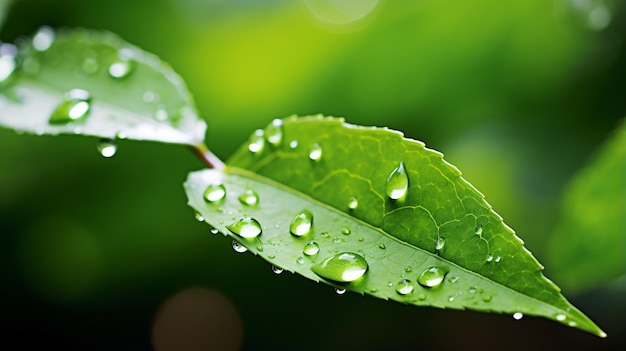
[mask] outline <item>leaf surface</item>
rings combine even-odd
[[[566,190],[562,203],[562,218],[550,241],[549,250],[551,262],[550,269],[561,284],[568,289],[580,291],[596,286],[626,274],[626,123],[622,123],[612,138],[608,141],[589,165],[577,173]]]
[[[30,39],[17,42],[18,52],[14,55],[7,45],[0,58],[0,125],[25,132],[40,134],[79,134],[111,139],[123,138],[181,144],[198,145],[203,142],[206,126],[205,122],[199,118],[191,96],[181,79],[170,67],[155,56],[129,44],[110,32],[85,30],[64,30],[57,32],[48,27],[43,27]],[[70,110],[71,106],[62,106],[77,90],[88,97],[89,110]],[[11,63],[15,69],[9,70]],[[67,118],[73,112],[73,118]]]
[[[440,153],[426,148],[422,142],[403,138],[401,133],[382,128],[362,127],[346,124],[342,119],[317,116],[298,118],[293,116],[254,133],[249,141],[229,161],[224,171],[210,170],[192,173],[185,185],[191,206],[209,223],[272,264],[298,273],[310,279],[353,291],[408,304],[507,313],[519,317],[523,314],[541,316],[603,336],[603,332],[560,294],[558,287],[542,275],[540,265],[473,186],[463,179],[458,169],[444,161]],[[337,275],[319,276],[311,271],[330,257],[345,252],[360,255],[369,265],[362,278],[342,284]],[[247,215],[258,220],[263,230],[260,236],[250,239],[241,238],[226,227]],[[311,232],[299,237],[289,233],[293,218],[306,209],[314,216]],[[403,185],[390,174],[403,167],[408,175],[408,187],[405,195],[395,200],[387,180]],[[224,184],[227,196],[214,204],[203,199],[203,192],[210,184]],[[446,273],[442,282],[433,287],[423,284],[422,273],[435,268]],[[237,199],[248,189],[259,193],[259,205],[247,206]],[[320,253],[309,257],[302,252],[309,241],[319,243]]]

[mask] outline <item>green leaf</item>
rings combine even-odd
[[[603,336],[604,332],[563,297],[556,286],[541,274],[542,267],[473,186],[463,179],[458,169],[444,161],[440,153],[425,148],[423,143],[403,138],[401,133],[386,129],[356,126],[343,123],[343,119],[315,116],[275,121],[263,131],[259,130],[231,159],[224,170],[208,170],[192,173],[185,185],[190,205],[209,223],[272,264],[339,288],[407,304],[506,313],[519,317],[523,314],[541,316]],[[260,236],[246,239],[227,229],[230,224],[246,217],[252,217],[262,225]],[[314,216],[310,232],[294,230],[292,222],[307,210]],[[205,200],[202,193],[210,186],[225,186],[226,195]],[[238,198],[248,190],[258,193],[258,205],[244,205]],[[368,264],[361,278],[351,281],[360,271],[358,257],[330,257],[343,253],[361,256]],[[313,240],[319,245],[319,254],[307,255],[305,246]],[[403,172],[409,177],[405,195],[402,190],[405,184]]]
[[[4,23],[5,18],[8,11],[9,5],[10,7],[11,0],[0,0],[0,30],[1,30]]]
[[[205,122],[199,119],[192,98],[181,79],[170,67],[155,56],[124,41],[112,33],[79,29],[56,32],[48,27],[41,27],[31,40],[18,41],[19,52],[11,57],[11,50],[4,50],[0,62],[0,125],[21,131],[39,134],[77,134],[108,138],[123,138],[171,143],[197,145],[203,143],[206,126]]]
[[[561,220],[550,240],[548,256],[551,260],[550,270],[563,287],[576,291],[581,291],[626,274],[626,204],[625,200],[626,190],[626,123],[622,123],[621,126],[589,165],[578,173],[567,187],[563,200]]]

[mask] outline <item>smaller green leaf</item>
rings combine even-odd
[[[205,122],[199,118],[191,96],[180,77],[167,65],[156,57],[124,41],[112,33],[80,29],[56,31],[48,27],[42,27],[32,38],[17,43],[18,50],[12,45],[4,43],[0,49],[0,125],[21,131],[39,134],[78,134],[110,139],[118,138],[122,139],[149,140],[170,143],[197,145],[203,143],[206,126]]]
[[[551,259],[551,270],[559,283],[570,290],[584,290],[609,281],[626,274],[626,123],[622,123],[620,127],[591,163],[577,174],[567,188],[562,204],[562,219],[550,241],[548,258]]]
[[[11,0],[0,0],[0,31],[2,28],[6,15],[8,9],[11,2]]]

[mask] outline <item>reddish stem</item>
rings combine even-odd
[[[195,154],[199,157],[206,166],[213,169],[220,170],[224,169],[224,164],[216,155],[211,152],[205,144],[198,144],[200,145],[190,146],[190,147]]]

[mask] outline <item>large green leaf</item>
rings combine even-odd
[[[626,274],[626,124],[622,122],[621,126],[589,165],[578,173],[568,186],[563,199],[563,211],[561,220],[554,234],[551,238],[549,247],[550,269],[561,284],[569,289],[581,291]]]
[[[259,130],[231,159],[224,170],[208,170],[192,173],[185,184],[190,204],[206,221],[270,263],[317,281],[323,281],[336,287],[408,304],[509,313],[518,318],[525,314],[544,317],[603,336],[603,332],[560,294],[558,287],[541,274],[542,267],[473,186],[463,179],[458,169],[444,161],[440,153],[425,148],[423,143],[403,138],[401,133],[379,128],[360,127],[343,123],[343,119],[316,116],[301,118],[292,117],[272,124],[263,132]],[[342,283],[342,273],[351,260],[335,261],[337,267],[317,273],[329,257],[346,252],[358,255],[367,262],[368,268],[362,277],[350,283]],[[402,164],[408,175],[407,195],[396,200],[389,199],[388,176]],[[236,234],[237,228],[231,225],[246,217],[254,218],[261,224],[262,234],[248,239]],[[292,221],[306,209],[314,216],[312,230],[301,236],[290,235]],[[429,287],[418,277],[434,267],[447,275],[440,285]],[[220,195],[220,190],[210,191],[218,184],[224,185],[226,194],[223,199],[202,197],[207,188],[210,195]],[[258,193],[259,204],[249,205],[240,198],[251,191]],[[317,255],[305,255],[305,245],[314,240],[321,248]]]
[[[9,0],[0,0],[0,30],[1,30],[4,23],[5,18],[6,14],[7,11],[11,1]]]
[[[122,138],[194,145],[203,143],[206,126],[205,122],[199,119],[192,99],[180,77],[167,65],[154,56],[122,40],[112,33],[79,29],[56,32],[48,27],[42,27],[31,39],[17,42],[19,50],[15,53],[14,47],[4,44],[0,59],[0,125],[21,131],[39,134],[78,134],[109,138]]]

